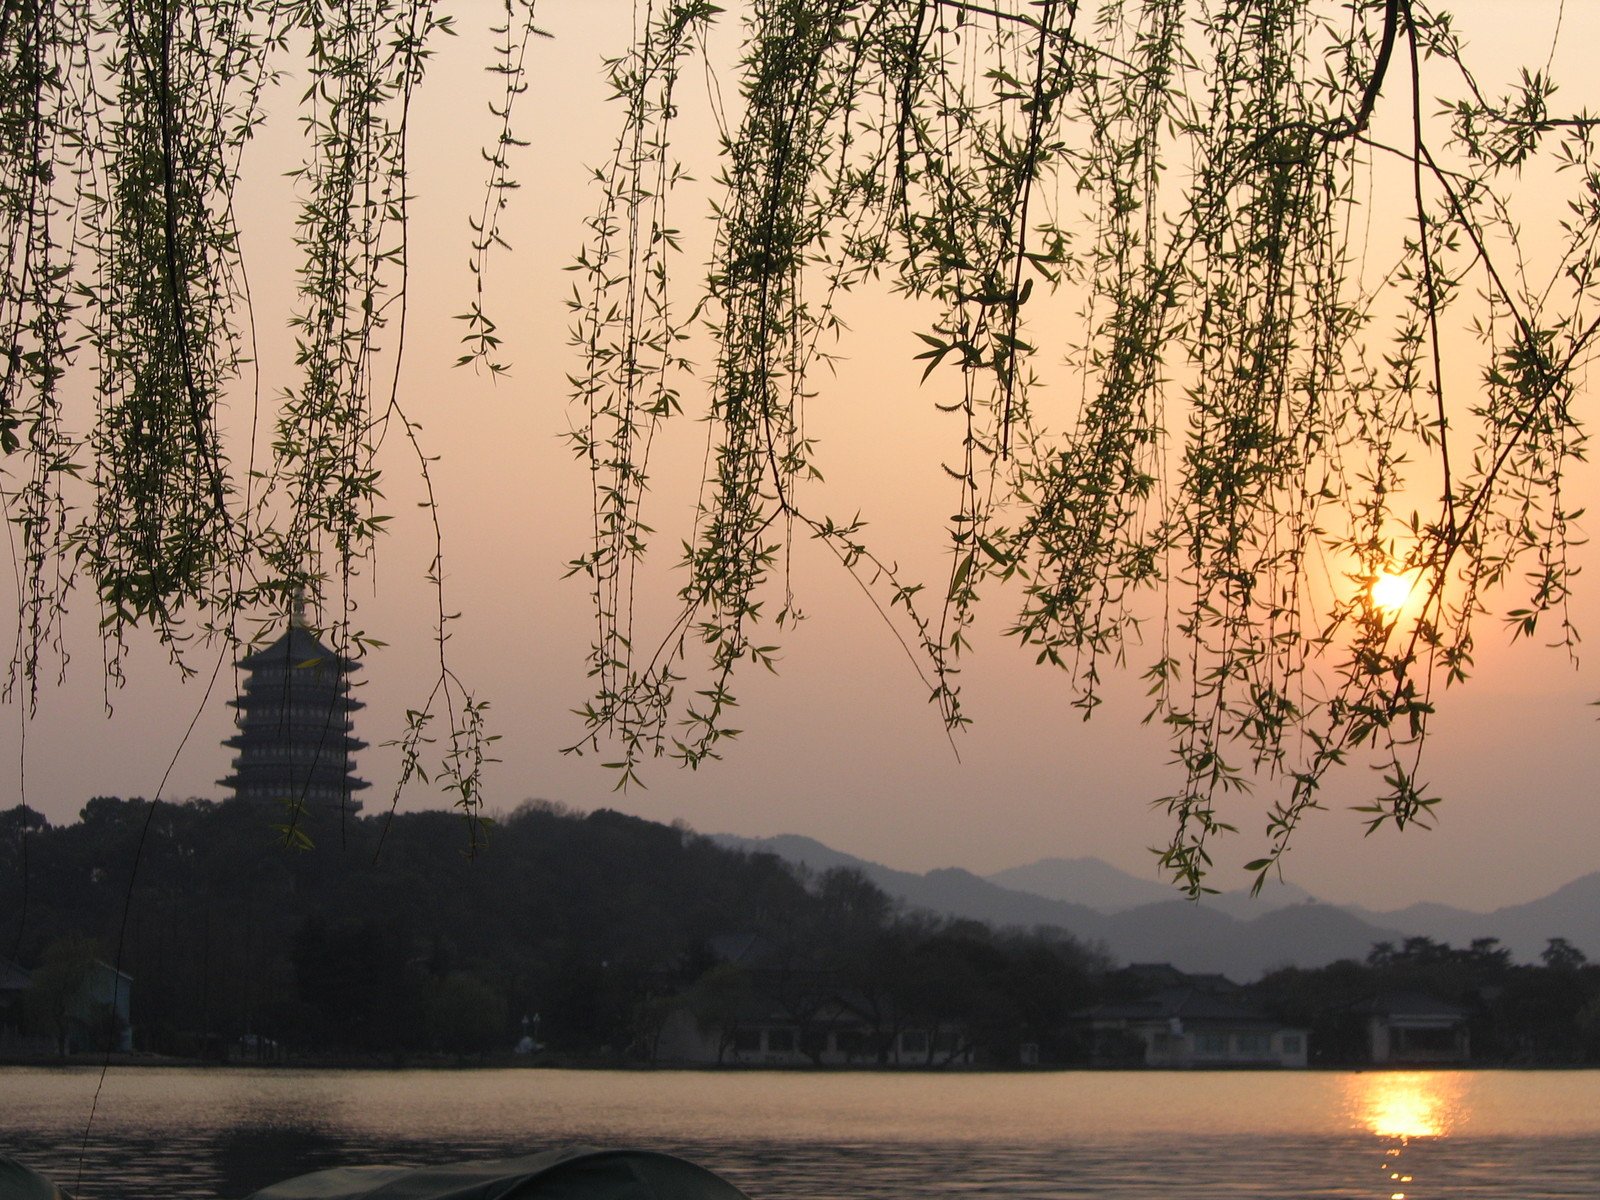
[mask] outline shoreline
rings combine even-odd
[[[510,1056],[473,1061],[420,1057],[365,1059],[349,1057],[310,1058],[274,1061],[218,1060],[135,1053],[131,1054],[48,1056],[0,1056],[0,1069],[21,1068],[73,1070],[115,1068],[344,1072],[388,1072],[425,1071],[458,1072],[518,1070],[575,1071],[618,1073],[685,1072],[716,1074],[766,1073],[837,1075],[1054,1075],[1061,1074],[1132,1075],[1159,1074],[1196,1075],[1256,1073],[1279,1075],[1338,1073],[1531,1072],[1597,1071],[1600,1066],[1576,1064],[1496,1063],[1320,1064],[1299,1068],[1263,1066],[1203,1066],[1168,1068],[1081,1066],[983,1067],[772,1064],[621,1063],[609,1060],[553,1059],[530,1061]]]

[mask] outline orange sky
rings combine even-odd
[[[448,47],[422,97],[414,147],[413,290],[403,398],[423,425],[443,506],[450,601],[462,611],[451,645],[455,670],[491,707],[502,761],[490,775],[491,808],[538,796],[585,808],[607,805],[710,832],[809,834],[843,850],[912,870],[955,864],[983,873],[1050,855],[1095,855],[1147,877],[1166,825],[1147,803],[1173,785],[1161,736],[1139,725],[1138,681],[1119,681],[1091,724],[1068,707],[1068,686],[995,632],[1006,614],[993,605],[964,674],[964,703],[977,724],[958,739],[958,761],[904,656],[854,586],[808,544],[797,552],[799,600],[812,619],[785,636],[779,677],[745,677],[739,739],[721,763],[691,774],[661,762],[647,772],[648,790],[615,794],[600,758],[559,755],[582,731],[569,710],[584,701],[589,620],[582,582],[561,580],[564,562],[583,552],[588,515],[587,474],[559,440],[568,425],[567,265],[597,198],[583,171],[601,160],[616,117],[603,103],[596,60],[628,34],[628,0],[546,0],[539,21],[556,39],[538,46],[522,131],[534,144],[516,163],[522,184],[507,230],[516,252],[494,263],[490,310],[506,336],[515,371],[498,382],[450,368],[468,293],[466,216],[478,204],[479,144],[488,134],[469,5],[458,44]],[[1288,861],[1292,880],[1324,898],[1386,908],[1426,899],[1483,909],[1533,898],[1600,866],[1595,671],[1533,646],[1509,647],[1493,618],[1479,626],[1479,670],[1467,688],[1444,698],[1423,773],[1447,798],[1437,831],[1363,838],[1357,818],[1338,810],[1314,817]],[[232,672],[206,700],[203,679],[180,687],[154,647],[138,647],[112,718],[104,720],[92,612],[77,611],[75,662],[26,731],[16,706],[0,711],[11,801],[25,776],[28,802],[64,822],[93,794],[153,795],[194,714],[200,715],[164,795],[220,796],[214,781],[227,772]],[[933,408],[938,378],[919,388],[914,321],[887,304],[862,304],[851,356],[808,413],[828,483],[817,506],[840,517],[862,511],[880,552],[936,580],[953,496],[936,463],[957,432]],[[374,745],[359,758],[369,812],[384,806],[397,769],[394,752],[380,747],[431,685],[429,597],[419,581],[431,552],[415,512],[415,474],[398,451],[389,458],[388,509],[401,517],[359,599],[359,625],[390,644],[366,663],[359,733]],[[284,385],[290,348],[277,317],[287,306],[290,194],[279,168],[257,166],[247,187],[246,247],[263,343],[263,393]],[[1542,67],[1557,4],[1466,4],[1461,23]],[[692,479],[704,428],[686,420],[663,458],[654,513],[665,563],[693,504]],[[1567,106],[1577,108],[1600,31],[1596,8],[1569,5],[1557,69]],[[1229,811],[1243,833],[1218,855],[1224,865],[1257,856],[1264,800],[1243,799]],[[1334,785],[1331,806],[1363,801],[1370,780],[1357,768]],[[258,165],[292,153],[290,129],[268,134],[253,152]],[[1581,592],[1579,629],[1594,630],[1600,599]],[[427,788],[413,788],[402,808],[438,804]],[[663,619],[665,591],[641,608],[646,621]],[[684,228],[702,227],[701,210],[684,205]],[[1575,486],[1593,492],[1592,471]]]

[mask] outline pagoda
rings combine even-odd
[[[367,745],[353,736],[352,713],[365,705],[351,698],[349,675],[361,665],[326,648],[306,624],[303,606],[297,604],[287,631],[272,644],[239,660],[245,674],[241,694],[229,702],[237,711],[238,733],[223,744],[236,750],[231,774],[218,782],[241,800],[282,802],[300,810],[355,812],[361,807],[352,794],[370,785],[352,773],[352,755]]]

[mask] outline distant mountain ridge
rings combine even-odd
[[[1049,857],[1021,866],[1009,868],[988,876],[989,881],[1006,888],[1060,900],[1075,901],[1108,913],[1173,899],[1172,889],[1154,880],[1139,879],[1096,858],[1088,857],[1071,858]]]
[[[1172,885],[1155,879],[1140,879],[1095,857],[1068,859],[1055,857],[1004,870],[986,877],[991,882],[1006,888],[1083,905],[1108,914],[1153,904],[1169,903],[1177,897]],[[1272,909],[1315,900],[1310,893],[1293,884],[1271,883],[1255,898],[1245,889],[1205,897],[1202,904],[1239,919],[1250,919]]]
[[[1282,966],[1318,967],[1342,958],[1364,959],[1374,943],[1421,935],[1462,947],[1479,937],[1498,937],[1518,961],[1535,961],[1550,937],[1563,937],[1592,958],[1600,958],[1600,871],[1580,878],[1538,900],[1481,914],[1440,904],[1418,904],[1391,913],[1324,903],[1294,885],[1276,885],[1253,900],[1246,890],[1207,897],[1197,904],[1177,896],[1164,883],[1140,879],[1095,858],[1049,858],[982,877],[953,866],[916,875],[852,856],[804,836],[790,834],[758,839],[716,834],[718,843],[752,852],[764,852],[819,872],[838,867],[855,868],[910,907],[1007,926],[1057,925],[1085,941],[1099,942],[1121,961],[1166,961],[1187,972],[1219,972],[1243,982]]]

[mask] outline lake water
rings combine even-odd
[[[681,1154],[723,1175],[757,1199],[998,1197],[1169,1200],[1240,1198],[1403,1200],[1532,1200],[1600,1196],[1600,1072],[953,1073],[601,1072],[541,1070],[338,1072],[274,1069],[114,1069],[106,1078],[86,1141],[83,1134],[100,1073],[84,1068],[0,1068],[0,1147],[88,1199],[238,1198],[270,1182],[327,1166],[376,1162],[414,1164],[513,1154],[572,1144],[643,1147]]]

